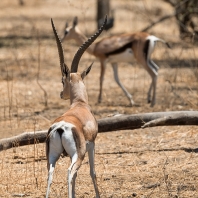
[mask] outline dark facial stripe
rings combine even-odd
[[[128,43],[120,48],[115,50],[111,52],[106,53],[105,55],[107,56],[114,55],[124,52],[127,48],[131,48],[133,43],[134,42],[129,42],[131,43]]]
[[[147,59],[149,47],[149,44],[150,40],[146,40],[146,42],[143,50],[145,57],[145,59]]]

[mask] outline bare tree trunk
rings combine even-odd
[[[97,0],[97,17],[98,29],[99,29],[101,25],[100,22],[101,20],[102,22],[106,15],[109,15],[110,7],[109,0]]]
[[[125,130],[132,129],[130,130],[141,128],[158,126],[179,125],[198,125],[198,111],[176,111],[174,112],[162,112],[146,113],[130,115],[120,115],[108,118],[100,119],[99,118],[98,123],[99,133],[106,132],[116,131],[121,130]],[[47,130],[43,130],[45,131],[31,132],[26,132],[14,137],[2,139],[0,141],[0,151],[14,147],[38,143],[44,143],[47,135]]]
[[[104,19],[107,14],[108,18],[107,16],[107,22],[105,27],[104,30],[106,30],[106,31],[112,28],[114,24],[114,14],[113,10],[110,10],[110,0],[97,0],[97,20],[96,18],[97,22],[98,28],[99,29],[103,23]],[[111,15],[110,13],[111,11]]]

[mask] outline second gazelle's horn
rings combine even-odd
[[[52,28],[55,36],[58,50],[60,63],[61,71],[62,72],[62,76],[64,75],[64,71],[66,71],[66,67],[67,67],[64,61],[64,55],[63,48],[61,42],[59,38],[56,30],[52,19],[51,20]]]
[[[83,43],[76,53],[73,59],[71,67],[71,72],[77,72],[78,68],[78,65],[81,57],[86,50],[96,39],[101,33],[104,29],[105,26],[107,22],[107,16],[106,16],[103,24],[98,31],[85,42]]]

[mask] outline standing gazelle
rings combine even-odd
[[[99,41],[92,44],[87,50],[87,52],[93,55],[99,59],[101,64],[100,83],[100,89],[98,99],[99,104],[102,100],[102,90],[105,71],[107,62],[110,62],[112,66],[115,80],[130,101],[131,105],[134,105],[134,100],[133,102],[132,96],[126,89],[119,79],[118,73],[117,62],[131,62],[134,56],[137,62],[140,63],[149,74],[151,76],[152,80],[148,93],[147,100],[149,104],[151,101],[151,107],[155,106],[156,98],[156,90],[158,71],[159,67],[151,60],[151,55],[154,49],[155,43],[156,41],[160,41],[164,43],[169,47],[168,43],[161,39],[147,33],[143,32],[138,32],[136,33],[128,33],[117,35],[112,36],[104,38]],[[73,39],[80,45],[87,39],[85,35],[81,32],[77,26],[78,20],[76,16],[73,21],[73,26],[68,27],[68,25],[66,22],[65,32],[62,41],[66,40]],[[153,90],[152,99],[151,98],[151,93]]]
[[[98,198],[100,197],[97,184],[95,171],[94,164],[95,139],[97,135],[98,130],[98,126],[90,107],[88,104],[88,98],[85,86],[83,82],[84,77],[88,74],[91,69],[92,65],[85,70],[85,71],[81,73],[77,72],[80,59],[83,53],[100,34],[105,26],[107,19],[107,17],[102,27],[89,39],[81,46],[75,55],[71,67],[71,73],[64,61],[64,56],[63,52],[62,45],[58,36],[52,20],[51,19],[52,26],[56,40],[59,54],[62,76],[63,90],[61,93],[61,98],[66,100],[70,98],[71,107],[68,111],[54,121],[48,132],[46,143],[47,166],[48,168],[48,183],[46,195],[46,198],[48,198],[51,182],[52,184],[53,173],[55,166],[56,162],[59,158],[62,153],[69,155],[71,159],[71,164],[68,170],[68,198],[75,198],[75,181],[77,174],[77,172],[81,165],[84,158],[86,152],[88,152],[89,161],[90,165],[90,173],[94,185],[96,196]]]

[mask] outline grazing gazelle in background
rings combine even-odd
[[[85,51],[91,44],[100,34],[105,26],[107,19],[107,17],[102,27],[89,39],[81,46],[75,55],[71,67],[71,73],[64,61],[64,57],[62,45],[58,36],[52,20],[51,19],[52,26],[56,40],[59,54],[62,76],[63,90],[61,93],[61,98],[66,100],[70,99],[71,106],[69,110],[61,116],[56,119],[53,123],[48,132],[46,143],[47,166],[48,168],[48,183],[46,195],[46,198],[49,196],[50,186],[52,182],[53,174],[56,162],[59,158],[62,153],[70,156],[71,160],[71,164],[68,170],[68,198],[75,198],[75,181],[77,174],[77,172],[81,165],[84,158],[86,152],[88,152],[89,161],[90,167],[90,173],[94,185],[96,196],[98,198],[100,197],[97,184],[95,170],[94,165],[95,139],[97,135],[98,130],[98,126],[96,120],[93,115],[90,107],[88,104],[88,98],[85,86],[83,82],[84,77],[88,74],[91,69],[92,65],[85,70],[85,71],[81,73],[77,72],[80,59],[82,55]]]
[[[100,60],[101,67],[100,80],[100,89],[98,98],[98,102],[101,102],[102,98],[102,91],[104,75],[105,73],[106,63],[110,62],[112,66],[114,72],[114,76],[115,80],[130,101],[131,105],[135,105],[131,95],[119,80],[117,64],[119,62],[131,62],[134,56],[136,61],[142,65],[149,74],[151,76],[152,80],[148,93],[147,99],[149,104],[151,101],[151,107],[155,106],[156,98],[156,87],[157,83],[158,71],[159,67],[151,60],[151,55],[154,49],[155,43],[156,41],[160,41],[164,43],[169,47],[168,43],[161,39],[147,33],[143,32],[136,33],[127,33],[108,37],[104,38],[99,41],[92,44],[86,51],[96,57]],[[64,35],[62,41],[66,40],[73,39],[80,45],[87,39],[85,35],[81,32],[77,26],[78,22],[77,16],[73,21],[73,26],[68,27],[67,22],[66,25]],[[153,90],[152,99],[151,97],[151,93]]]

